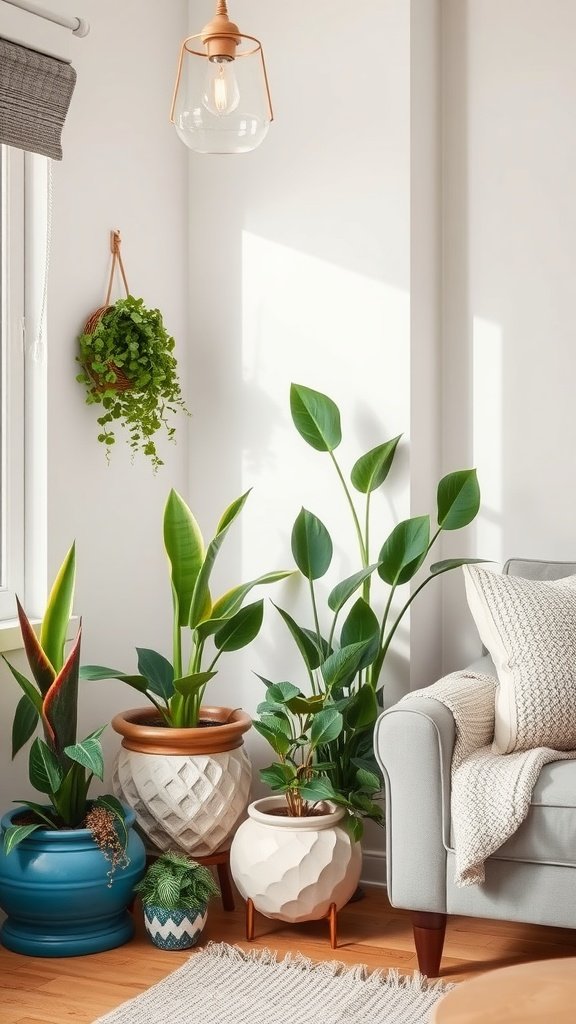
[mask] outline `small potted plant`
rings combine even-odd
[[[102,780],[104,767],[100,739],[104,726],[78,742],[76,735],[81,629],[68,656],[65,652],[66,635],[72,607],[75,575],[75,550],[73,545],[63,563],[50,594],[39,638],[18,601],[18,613],[26,655],[34,682],[4,659],[23,694],[17,707],[12,730],[13,757],[30,740],[41,721],[44,736],[35,738],[30,748],[29,775],[31,786],[49,800],[49,804],[21,799],[14,802],[25,806],[5,813],[0,824],[3,842],[0,854],[0,905],[8,915],[0,933],[4,945],[15,952],[39,956],[70,956],[112,949],[133,937],[133,923],[127,908],[131,902],[133,885],[141,877],[146,862],[143,843],[133,829],[135,815],[111,795],[88,800],[88,790],[94,776]]]
[[[171,490],[164,512],[164,542],[170,566],[173,604],[173,642],[172,661],[152,649],[137,648],[138,671],[136,675],[103,666],[82,666],[81,675],[92,680],[119,678],[148,699],[152,707],[132,709],[115,716],[111,725],[123,738],[114,775],[114,787],[120,798],[135,810],[138,824],[155,850],[178,848],[189,855],[206,856],[226,846],[233,831],[244,814],[250,792],[251,766],[243,746],[243,735],[251,726],[250,716],[241,709],[203,705],[205,692],[222,655],[244,648],[258,635],[263,619],[263,600],[245,604],[245,599],[254,587],[279,581],[290,573],[273,571],[236,586],[213,602],[209,587],[212,569],[227,532],[244,507],[249,492],[236,499],[223,514],[211,542],[205,547],[201,531],[189,507],[177,492]]]
[[[133,454],[140,452],[149,457],[155,470],[163,464],[156,447],[155,436],[164,427],[170,440],[174,440],[175,430],[168,417],[179,409],[186,411],[177,373],[177,362],[173,352],[176,343],[165,328],[161,311],[145,307],[143,299],[129,295],[98,311],[98,317],[90,319],[79,339],[79,360],[83,369],[76,379],[86,387],[86,404],[101,406],[103,410],[97,421],[100,428],[98,439],[105,447],[108,456],[116,438],[116,426],[120,425],[128,431],[128,442]]]
[[[206,924],[208,904],[211,898],[219,894],[219,889],[208,867],[198,864],[186,855],[176,851],[170,851],[163,854],[149,866],[143,879],[135,886],[134,891],[142,898],[145,926],[153,944],[164,950],[182,950],[196,945]]]

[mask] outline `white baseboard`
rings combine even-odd
[[[386,862],[384,850],[363,849],[363,862],[361,878],[361,883],[377,886],[386,887]]]

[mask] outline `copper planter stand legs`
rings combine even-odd
[[[325,917],[329,922],[330,943],[332,949],[336,949],[338,945],[337,932],[337,907],[335,903],[332,903]],[[253,941],[255,934],[255,917],[256,911],[252,900],[249,897],[246,902],[246,937],[247,941]]]

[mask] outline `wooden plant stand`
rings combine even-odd
[[[337,915],[338,913],[336,904],[332,903],[329,908],[328,912],[323,919],[327,919],[329,923],[330,944],[332,949],[336,949],[338,945],[337,930]],[[253,941],[255,936],[255,920],[256,910],[252,901],[249,897],[246,902],[246,937],[247,941]]]

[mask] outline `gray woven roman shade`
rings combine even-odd
[[[62,159],[61,135],[76,81],[76,72],[68,63],[4,39],[0,38],[0,142],[24,150],[38,153],[58,160]]]

